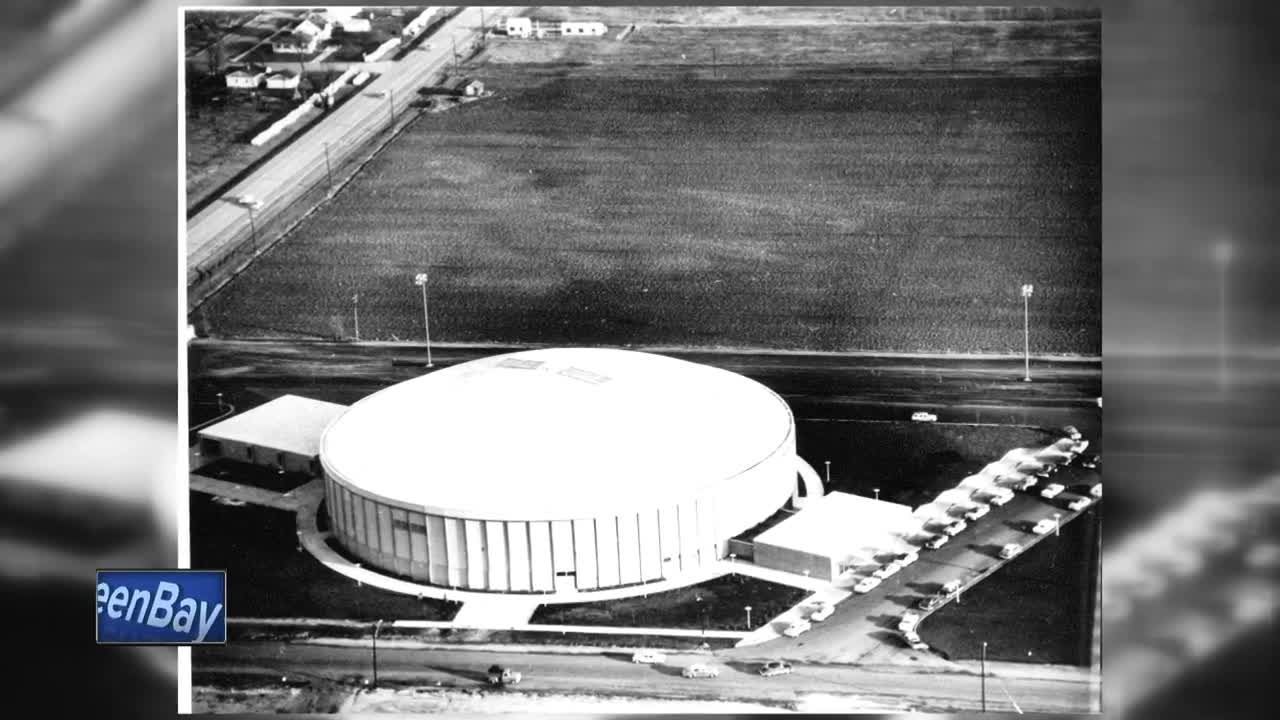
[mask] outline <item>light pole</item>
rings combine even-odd
[[[357,342],[360,340],[359,321],[358,306],[359,299],[358,292],[353,295],[353,307],[354,329],[355,339]]]
[[[697,594],[696,599],[697,605],[701,619],[702,631],[702,636],[705,642],[705,634],[707,629],[707,625],[705,607],[702,603],[702,596]]]
[[[389,109],[390,123],[393,128],[397,120],[394,106],[394,89],[389,87],[388,91]]]
[[[416,275],[414,279],[414,284],[422,288],[422,294],[424,317],[424,322],[427,350],[427,367],[433,367],[431,348],[427,294],[428,273],[424,272]]]
[[[746,624],[747,630],[751,630],[751,617],[752,605],[745,605],[744,607],[746,614]]]
[[[825,469],[825,475],[826,483],[829,488],[830,484],[830,461],[824,461]]]
[[[1225,390],[1228,384],[1227,361],[1227,272],[1234,255],[1234,247],[1230,241],[1224,239],[1218,241],[1213,248],[1213,259],[1218,267],[1219,273],[1219,375],[1220,391]]]
[[[1061,513],[1057,513],[1055,512],[1053,516],[1055,521],[1055,536],[1060,536],[1060,521]]]
[[[329,148],[329,142],[324,142],[324,149],[327,179],[330,192],[333,188],[333,182],[330,159]]]
[[[1029,371],[1029,299],[1032,295],[1034,289],[1032,284],[1024,284],[1021,288],[1021,295],[1024,300],[1024,349],[1025,367],[1024,382],[1031,382]]]
[[[372,642],[373,677],[373,686],[375,689],[378,685],[377,656],[377,639],[383,620],[379,619],[375,624]]]
[[[873,488],[874,497],[878,502],[879,498],[880,490],[879,488]]]
[[[254,252],[257,248],[256,231],[256,225],[253,207],[246,207],[251,228],[251,247]]]
[[[985,665],[987,649],[987,642],[982,642],[981,665],[981,703],[982,711],[986,713],[986,699],[985,684],[986,676]]]

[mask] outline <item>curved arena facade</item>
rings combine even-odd
[[[682,578],[727,555],[726,541],[771,515],[791,498],[798,484],[794,421],[786,402],[763,385],[731,372],[658,355],[609,349],[546,349],[496,356],[454,366],[384,389],[357,402],[327,427],[320,448],[331,528],[345,549],[372,565],[428,584],[476,591],[572,593]]]

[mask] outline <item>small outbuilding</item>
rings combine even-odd
[[[286,395],[200,430],[198,434],[201,456],[210,461],[223,458],[286,471],[320,474],[319,453],[321,436],[330,423],[347,410],[346,406],[293,395]]]

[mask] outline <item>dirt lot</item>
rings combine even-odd
[[[862,350],[1017,352],[1021,347],[1020,283],[1034,282],[1032,347],[1039,352],[1097,354],[1100,350],[1100,97],[1098,77],[965,77],[851,72],[848,34],[873,30],[847,27],[814,32],[773,28],[736,30],[743,42],[719,52],[720,68],[669,59],[703,46],[702,28],[654,28],[616,45],[615,61],[601,58],[606,41],[520,42],[550,55],[543,64],[511,64],[502,55],[514,41],[496,44],[469,73],[484,80],[496,96],[452,111],[424,116],[330,204],[205,306],[205,317],[214,335],[349,337],[352,293],[360,292],[361,336],[366,339],[419,339],[422,301],[411,281],[415,271],[430,265],[433,340],[632,344]],[[909,25],[899,32],[1013,33],[1020,27]],[[755,54],[780,42],[778,33],[803,34],[787,56]]]

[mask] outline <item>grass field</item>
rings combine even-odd
[[[747,630],[744,606],[752,606],[752,629],[757,628],[802,600],[809,592],[743,575],[731,574],[696,585],[664,592],[610,601],[539,606],[530,622],[542,624],[589,625],[627,627],[653,627],[687,629],[704,628],[712,630]]]
[[[799,30],[740,28],[742,55],[721,51],[727,69],[645,63],[622,52],[616,63],[597,59],[589,49],[553,49],[545,62],[521,65],[500,57],[498,45],[469,73],[484,80],[496,97],[419,120],[336,198],[205,306],[200,319],[214,335],[351,337],[353,294],[359,292],[362,339],[420,339],[422,305],[411,277],[429,266],[433,340],[1016,353],[1023,343],[1019,285],[1034,282],[1031,343],[1035,352],[1097,354],[1100,350],[1100,94],[1098,77],[949,76],[862,74],[831,49],[846,41],[831,31],[803,33],[803,43],[829,48],[811,66],[807,51],[762,62],[757,53]],[[644,55],[697,46],[706,28],[656,28],[634,41]]]

